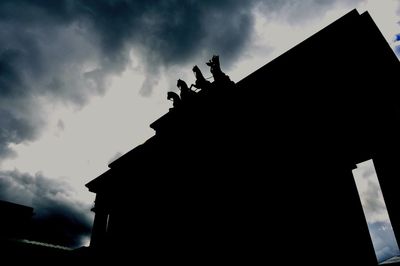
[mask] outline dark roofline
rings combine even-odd
[[[109,170],[108,170],[96,178],[84,185],[89,189],[90,192],[94,192],[95,193],[97,192],[100,186],[104,181],[112,176],[112,172],[110,168]]]
[[[367,21],[376,28],[380,35],[382,35],[368,12],[364,12],[360,15],[356,9],[353,9],[324,28],[311,35],[311,36],[299,43],[294,45],[294,46],[255,71],[251,73],[236,83],[238,89],[245,84],[258,76],[260,72],[262,72],[278,63],[281,59],[286,57],[295,52],[302,47],[306,45],[322,34],[327,33],[341,24],[352,25],[356,30],[360,22],[360,17]],[[149,125],[151,129],[156,130],[156,134],[143,143],[137,146],[109,164],[109,168],[117,168],[127,163],[134,161],[133,159],[140,155],[151,146],[156,137],[158,137],[157,131],[170,126],[179,120],[181,110],[177,110],[172,108],[166,113]],[[86,184],[90,191],[93,192],[98,189],[100,183],[104,182],[102,180],[108,179],[111,175],[110,169],[90,182]],[[392,54],[396,57],[394,53]]]
[[[111,170],[113,168],[117,168],[127,162],[131,162],[133,158],[140,155],[154,140],[157,135],[157,132],[161,130],[166,127],[166,125],[170,126],[179,119],[179,115],[181,110],[177,110],[172,108],[166,113],[149,125],[151,129],[155,130],[156,134],[150,138],[144,143],[137,146],[123,155],[119,158],[109,164],[108,167],[111,169],[102,174],[85,185],[92,192],[97,192],[104,180],[105,180],[111,177]],[[346,23],[350,20],[357,20],[359,17],[358,10],[354,9],[335,21],[298,44],[295,45],[290,49],[277,57],[265,65],[261,67],[236,83],[239,88],[249,80],[251,80],[253,77],[257,77],[258,73],[270,67],[280,60],[282,57],[287,56],[301,46],[312,40],[317,34],[321,32],[328,31],[339,23]],[[203,95],[200,90],[200,95]]]
[[[148,139],[143,143],[137,146],[120,157],[108,165],[109,168],[115,168],[121,165],[125,162],[129,160],[130,162],[130,158],[132,158],[138,156],[146,149],[150,146],[152,145],[156,138],[156,134]]]
[[[318,35],[322,32],[330,31],[333,28],[337,26],[337,24],[346,24],[349,20],[353,20],[357,21],[357,19],[360,15],[357,9],[353,9],[327,26],[320,30],[316,32],[304,40],[299,43],[295,44],[293,47],[286,51],[258,69],[254,71],[236,83],[239,86],[244,83],[248,80],[254,77],[257,77],[259,72],[262,72],[265,68],[269,68],[272,65],[276,63],[283,57],[287,56],[294,51],[298,49],[302,46],[313,40]],[[369,12],[365,12],[362,14],[366,14],[365,13],[369,16]]]
[[[7,201],[1,200],[0,201],[0,208],[9,208],[18,209],[22,211],[28,212],[32,212],[32,216],[33,214],[33,208],[28,206],[15,203]]]
[[[259,72],[263,72],[265,68],[268,68],[276,62],[278,62],[282,57],[287,56],[294,51],[298,49],[303,45],[305,45],[318,35],[319,33],[328,31],[332,28],[336,27],[338,23],[342,24],[348,22],[348,20],[353,20],[357,21],[360,15],[356,9],[353,9],[324,28],[318,31],[306,39],[295,45],[291,48],[282,54],[278,56],[272,60],[236,83],[238,87],[239,87],[247,81],[253,77],[257,77]],[[150,127],[157,132],[159,130],[167,127],[166,124],[171,125],[172,121],[178,119],[180,112],[172,108],[166,113],[152,123],[151,122]],[[363,13],[369,15],[367,11]],[[203,93],[202,89],[199,94]]]

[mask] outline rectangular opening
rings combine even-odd
[[[400,252],[393,230],[378,179],[372,159],[356,164],[357,168],[352,170],[353,175],[361,201],[368,228],[375,252],[376,257],[379,264],[385,264],[397,262],[400,262]]]

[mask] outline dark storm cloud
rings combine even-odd
[[[147,75],[141,91],[145,95],[150,94],[152,88],[157,82],[160,68],[185,63],[203,54],[208,58],[211,53],[218,53],[228,63],[234,60],[249,39],[251,33],[253,22],[251,11],[253,1],[120,1],[83,1],[79,7],[80,13],[89,21],[88,25],[96,32],[99,37],[101,50],[104,56],[103,61],[104,65],[109,66],[113,69],[124,68],[128,57],[129,49],[134,47],[133,52],[140,57]]]
[[[36,129],[36,125],[33,125],[28,119],[24,118],[20,118],[6,110],[5,110],[0,107],[0,157],[5,156],[9,156],[14,154],[13,152],[6,144],[11,142],[14,143],[19,143],[25,140],[33,139],[37,131]]]
[[[85,105],[92,95],[105,93],[109,76],[121,73],[129,63],[131,50],[140,59],[142,68],[147,75],[141,91],[143,95],[149,95],[153,86],[157,83],[161,68],[184,63],[205,53],[207,59],[213,53],[219,53],[227,65],[234,60],[249,38],[252,26],[251,6],[254,1],[189,1],[93,1],[65,0],[56,2],[40,0],[32,1],[0,1],[0,108],[0,158],[12,154],[9,145],[34,140],[40,131],[46,116],[41,104],[42,100],[79,106]]]
[[[0,171],[0,199],[33,207],[34,208],[33,227],[31,238],[34,240],[72,247],[77,247],[81,245],[84,238],[90,235],[92,220],[90,212],[90,206],[74,200],[74,195],[71,188],[64,182],[47,178],[40,174],[31,175],[14,170],[15,171]]]
[[[142,69],[146,76],[142,86],[141,95],[150,95],[164,69],[189,62],[198,63],[204,62],[210,58],[212,54],[219,54],[225,70],[234,62],[251,39],[254,20],[252,10],[262,1],[262,15],[275,14],[285,20],[292,21],[302,21],[327,11],[335,3],[356,3],[356,0],[334,1],[311,0],[305,1],[286,0],[282,1],[264,0],[226,0],[222,1],[206,0],[199,1],[189,0],[155,0],[151,1],[127,0],[61,0],[57,1],[37,0],[1,0],[0,5],[0,106],[3,110],[0,122],[0,158],[10,153],[9,145],[34,140],[40,131],[46,116],[41,105],[43,101],[81,106],[87,103],[91,96],[104,93],[107,87],[110,77],[120,73],[129,65],[131,53],[138,58]],[[3,129],[6,125],[7,121],[19,121],[19,125],[9,129]]]

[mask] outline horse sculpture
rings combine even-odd
[[[220,65],[219,56],[215,55],[213,55],[212,59],[208,62],[206,63],[210,68],[210,72],[212,73],[214,80],[214,84],[215,82],[217,86],[225,87],[226,86],[232,85],[234,84],[230,79],[221,69]]]
[[[199,66],[195,65],[192,70],[194,72],[196,79],[196,81],[194,85],[191,85],[198,89],[206,89],[210,87],[211,83],[205,79],[201,71],[198,67]]]
[[[192,87],[202,90],[207,90],[212,87],[215,88],[228,88],[233,86],[234,84],[226,74],[221,70],[220,65],[219,56],[214,55],[210,61],[206,63],[210,68],[210,72],[212,73],[214,80],[212,83],[205,78],[197,65],[194,66],[192,70],[196,78],[195,84],[192,84],[189,88],[185,81],[178,79],[177,86],[180,90],[180,95],[174,92],[168,92],[167,99],[173,101],[173,106],[176,107],[186,103],[187,101],[191,101],[196,94],[196,92],[192,90]]]
[[[174,108],[178,107],[181,103],[181,99],[177,93],[170,91],[167,94],[167,98],[168,100],[172,100],[173,102],[173,106]]]
[[[182,101],[185,101],[193,97],[196,93],[189,88],[185,81],[178,79],[177,84],[177,86],[180,90],[180,97]]]

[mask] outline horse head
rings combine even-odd
[[[180,79],[179,78],[177,82],[177,86],[181,91],[184,90],[189,90],[188,86],[185,81],[184,81]]]

